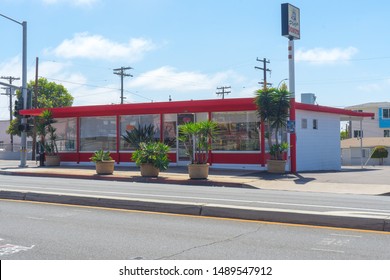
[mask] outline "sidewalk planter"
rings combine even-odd
[[[91,161],[95,163],[96,167],[96,173],[100,175],[109,175],[113,174],[114,170],[115,161],[112,158],[109,151],[104,151],[101,149],[94,153],[90,159]]]
[[[179,126],[179,139],[184,145],[186,152],[190,159],[190,163],[188,166],[189,177],[192,179],[207,179],[209,171],[209,166],[208,162],[209,154],[211,147],[211,142],[215,137],[217,133],[218,127],[217,123],[209,120],[198,122],[196,123],[192,122],[188,122]]]
[[[267,171],[270,173],[282,174],[285,173],[286,165],[286,161],[284,160],[267,160]]]
[[[109,160],[107,161],[102,161],[96,162],[96,173],[100,175],[112,175],[114,171],[115,161],[113,160]]]
[[[188,166],[188,170],[190,179],[206,179],[208,178],[209,170],[209,164],[189,164]]]
[[[150,163],[144,163],[146,164],[141,164],[140,167],[141,176],[146,177],[158,177],[160,170],[154,166]]]
[[[146,177],[157,177],[160,170],[167,170],[169,163],[168,155],[169,147],[163,143],[159,142],[152,142],[144,143],[146,142],[141,142],[138,149],[132,154],[132,160],[135,161],[136,165],[140,167],[141,176]]]
[[[45,158],[45,166],[60,166],[60,156],[58,155],[46,155]]]

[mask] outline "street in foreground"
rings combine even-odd
[[[388,247],[390,234],[381,232],[373,232],[290,225],[233,220],[184,216],[164,214],[70,206],[0,200],[0,259],[112,259],[116,260],[125,259],[167,260],[172,259],[274,259],[322,259],[326,260],[341,259],[390,259]]]

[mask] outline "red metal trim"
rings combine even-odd
[[[349,116],[364,117],[372,117],[376,114],[373,113],[363,112],[357,112],[350,110],[343,109],[331,107],[316,105],[311,104],[297,103],[296,101],[295,106],[296,110],[301,110],[319,112],[328,113],[332,114]]]
[[[80,146],[81,142],[80,137],[80,119],[78,116],[76,119],[76,145],[77,149],[76,147],[77,155],[77,163],[80,163]]]
[[[120,151],[119,153],[120,147],[120,142],[121,138],[120,129],[120,117],[118,114],[116,117],[116,132],[117,136],[116,134],[117,139],[116,144],[116,152],[118,155],[120,155]],[[117,158],[117,164],[121,163],[120,162],[120,156],[119,156]]]
[[[265,144],[265,126],[264,121],[261,121],[260,126],[260,142],[261,148],[260,146],[261,151],[261,155],[262,167],[264,167],[266,162],[266,154],[265,149],[266,151]]]
[[[290,169],[291,173],[296,173],[297,170],[296,165],[296,154],[297,156],[296,149],[296,133],[290,133],[290,163],[291,165]],[[290,101],[290,120],[294,122],[295,122],[296,118],[296,107],[295,98],[291,98]]]
[[[189,112],[194,113],[201,112],[248,111],[253,111],[257,109],[253,98],[230,98],[228,99],[196,100],[186,101],[157,102],[149,103],[124,104],[108,105],[80,106],[52,108],[53,116],[57,118],[70,117],[93,116],[105,116],[128,115],[130,111],[132,115],[143,114],[185,113]],[[323,106],[309,104],[296,103],[296,110],[303,110],[328,113],[341,115],[363,117],[371,117],[375,115],[373,113],[353,112],[355,111]],[[29,109],[20,111],[20,115],[27,115],[38,116],[44,109]]]

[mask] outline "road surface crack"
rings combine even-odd
[[[258,228],[252,231],[245,232],[232,237],[227,238],[220,240],[219,240],[205,244],[194,246],[190,248],[188,248],[176,253],[156,259],[156,260],[160,260],[169,259],[173,258],[186,252],[188,252],[192,250],[203,248],[227,242],[231,242],[232,241],[240,238],[246,235],[257,233],[260,229],[260,227],[258,227]]]

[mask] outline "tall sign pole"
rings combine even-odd
[[[290,100],[290,123],[293,128],[290,132],[290,170],[293,174],[297,172],[296,159],[296,140],[295,123],[296,119],[295,96],[295,71],[294,48],[294,40],[300,39],[300,9],[288,3],[281,4],[282,35],[288,38],[288,50],[289,72],[289,91],[291,95]]]
[[[22,39],[23,41],[22,66],[22,86],[21,91],[22,89],[23,105],[23,109],[27,109],[27,21],[20,22],[13,19],[5,15],[0,14],[0,16],[5,18],[18,24],[22,26],[23,31],[23,35]],[[21,133],[21,148],[20,167],[26,167],[27,149],[27,133],[23,130]],[[21,123],[24,127],[27,123],[27,118],[22,116]]]

